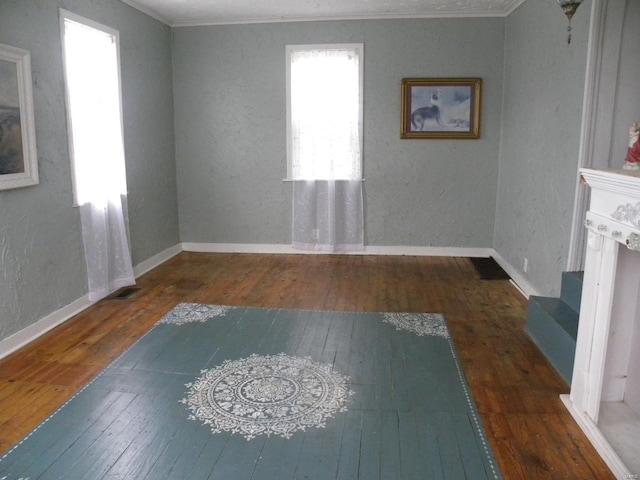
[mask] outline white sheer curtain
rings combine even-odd
[[[75,195],[80,211],[90,300],[98,300],[124,286],[135,284],[129,241],[126,186],[117,42],[117,32],[104,31],[63,16],[65,59],[69,121],[71,131],[70,146],[72,154]]]
[[[362,141],[362,45],[312,47],[289,47],[289,97],[290,176],[294,183],[293,198],[292,247],[302,249],[335,252],[362,250],[364,246],[364,228],[361,149]]]
[[[333,252],[359,251],[363,249],[363,198],[361,181],[339,180],[319,180],[303,181],[294,181],[293,194],[293,238],[292,247],[300,249]]]
[[[128,219],[126,211],[126,194],[119,199],[110,200],[102,206],[87,203],[80,206],[83,239],[89,291],[88,296],[90,300],[96,301],[125,286],[135,285],[135,279],[133,271],[128,236]]]

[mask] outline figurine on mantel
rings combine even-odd
[[[640,143],[639,139],[640,135],[640,122],[633,122],[633,124],[629,131],[629,139],[628,150],[626,158],[625,164],[622,168],[629,170],[640,170]]]

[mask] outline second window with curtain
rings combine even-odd
[[[363,63],[363,44],[287,46],[287,127],[288,165],[287,178],[293,181],[293,220],[292,243],[295,248],[335,252],[362,250],[364,246],[362,172]]]

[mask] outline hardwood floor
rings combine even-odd
[[[179,302],[185,302],[319,310],[437,312],[445,315],[497,461],[505,479],[607,479],[614,478],[559,400],[559,394],[568,392],[568,388],[524,332],[526,301],[509,282],[480,280],[470,261],[464,258],[420,257],[211,254],[182,253],[139,279],[141,290],[125,300],[106,299],[0,362],[0,453],[7,450],[63,403]]]

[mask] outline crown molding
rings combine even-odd
[[[179,21],[173,21],[160,14],[155,10],[144,5],[139,0],[120,0],[126,4],[155,19],[171,27],[187,27],[246,24],[281,23],[308,22],[333,21],[362,20],[416,19],[461,18],[503,18],[508,16],[527,0],[516,0],[505,8],[501,10],[496,10],[487,9],[483,11],[473,10],[460,6],[449,9],[434,10],[430,12],[420,13],[394,13],[339,15],[311,16],[302,16],[290,17],[286,16],[268,17],[241,17],[223,20]]]

